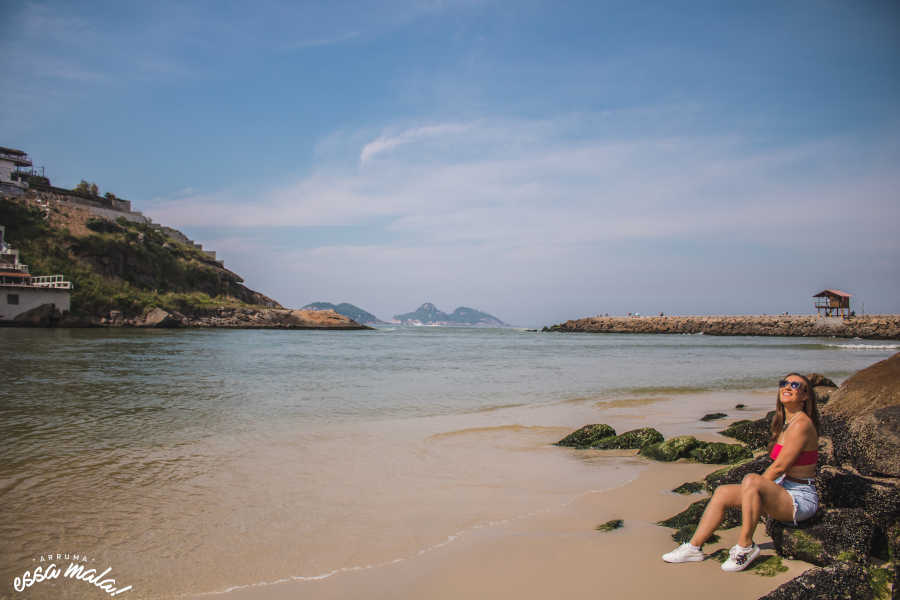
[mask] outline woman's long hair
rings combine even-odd
[[[791,372],[782,379],[792,376],[799,378],[803,381],[804,385],[803,391],[805,396],[803,410],[811,420],[816,430],[817,434],[820,434],[820,419],[814,392],[809,380],[806,376]],[[781,401],[781,388],[777,389],[775,414],[772,419],[770,426],[771,435],[769,445],[770,452],[783,430],[786,418],[785,409]]]

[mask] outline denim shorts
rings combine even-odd
[[[774,481],[775,483],[782,486],[789,494],[793,501],[793,524],[796,525],[801,521],[807,520],[816,514],[818,507],[818,496],[815,487],[812,483],[800,483],[786,479],[787,478],[783,475]]]

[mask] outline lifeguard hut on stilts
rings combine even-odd
[[[818,316],[833,317],[842,317],[846,319],[850,318],[851,314],[850,307],[850,301],[851,295],[839,290],[829,289],[825,289],[812,297],[816,299],[815,306]]]

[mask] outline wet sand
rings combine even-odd
[[[397,563],[369,569],[339,573],[322,580],[284,582],[235,590],[224,594],[195,596],[199,598],[217,597],[232,600],[383,598],[399,599],[485,597],[545,600],[550,597],[601,595],[606,598],[757,598],[811,567],[806,563],[785,560],[788,571],[769,578],[750,572],[724,573],[716,560],[674,565],[664,563],[659,556],[678,545],[670,538],[672,531],[654,523],[682,511],[689,503],[706,496],[699,494],[684,496],[668,491],[683,482],[699,480],[717,467],[681,462],[673,464],[651,463],[635,480],[615,489],[582,495],[567,506],[496,526],[468,531],[452,543]],[[721,540],[704,548],[707,554],[735,544],[738,529],[719,532]],[[762,526],[758,527],[755,539],[762,547],[761,559],[775,554]],[[610,532],[597,532],[594,527],[611,519],[624,519],[624,528]]]

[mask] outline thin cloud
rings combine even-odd
[[[463,133],[469,129],[471,125],[450,123],[446,124],[431,125],[409,129],[393,135],[383,135],[368,143],[363,147],[360,153],[360,163],[364,164],[379,154],[384,153],[403,145],[411,144],[432,138]]]

